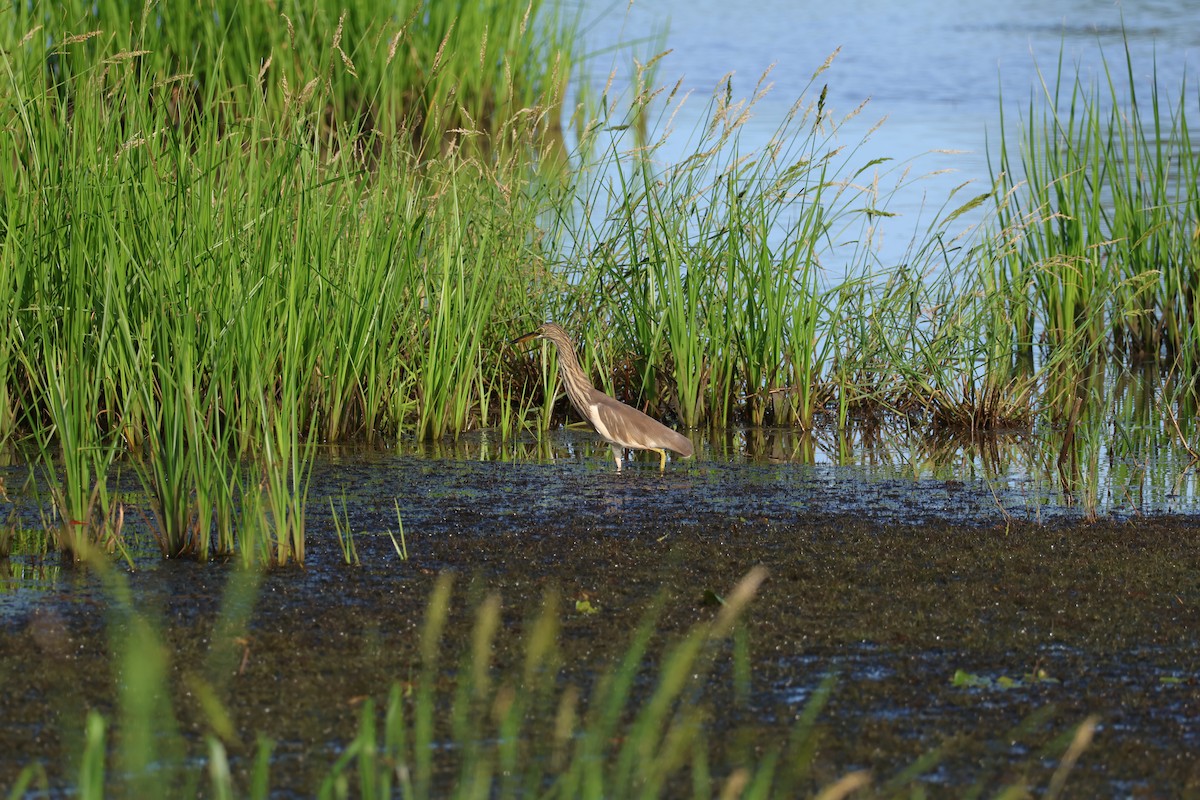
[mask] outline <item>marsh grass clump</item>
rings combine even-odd
[[[636,102],[602,107],[598,123],[583,132],[579,214],[556,221],[583,261],[555,313],[583,333],[584,362],[608,392],[685,427],[787,425],[809,429],[830,416],[844,427],[851,416],[916,417],[935,428],[947,425],[978,429],[1027,423],[1036,413],[1036,380],[1017,368],[1018,350],[1005,319],[1009,312],[975,271],[986,253],[969,228],[957,233],[953,228],[987,203],[992,194],[957,186],[899,265],[879,264],[874,243],[890,197],[913,179],[913,163],[859,159],[861,143],[843,144],[841,128],[864,112],[865,105],[840,115],[827,107],[822,78],[836,53],[812,76],[812,82],[767,144],[753,153],[740,150],[741,130],[770,86],[764,73],[748,98],[738,98],[728,76],[709,101],[706,125],[692,134],[694,152],[678,163],[664,163],[665,136],[658,127],[631,123],[679,100],[672,91],[658,98],[642,71],[635,77]],[[629,137],[629,128],[652,133]]]
[[[1183,94],[1175,105],[1137,86],[1127,56],[1126,87],[1109,71],[1105,88],[1087,90],[1060,70],[1041,118],[1032,102],[1017,163],[1003,140],[994,186],[983,192],[957,186],[899,265],[877,264],[872,243],[878,221],[887,218],[884,161],[859,162],[837,137],[840,126],[863,109],[836,120],[816,90],[828,61],[772,140],[756,153],[739,151],[740,129],[766,89],[765,75],[747,100],[736,99],[730,78],[713,94],[708,124],[693,133],[694,152],[676,164],[660,159],[666,126],[631,123],[678,101],[674,91],[655,93],[642,72],[635,77],[636,101],[628,107],[604,106],[600,118],[622,123],[584,131],[595,179],[582,181],[582,214],[561,220],[584,263],[571,282],[581,290],[554,310],[583,331],[585,358],[598,382],[627,402],[687,427],[795,425],[810,429],[821,418],[846,428],[852,418],[896,419],[934,431],[982,432],[1034,426],[1044,419],[1070,436],[1079,422],[1077,400],[1086,416],[1103,415],[1091,376],[1108,372],[1108,363],[1148,359],[1194,376],[1196,271],[1190,263],[1196,186]],[[997,215],[979,230],[954,233],[953,225],[993,203]],[[1175,406],[1190,383],[1173,380]]]
[[[844,150],[835,137],[839,122],[825,105],[825,91],[800,96],[767,145],[755,153],[739,150],[740,132],[769,88],[769,73],[762,76],[747,99],[736,96],[731,75],[716,89],[707,107],[707,123],[693,134],[693,155],[662,168],[659,156],[671,126],[634,125],[653,114],[654,103],[682,103],[678,86],[661,98],[649,86],[653,58],[635,77],[635,99],[626,107],[610,101],[584,133],[579,182],[581,213],[557,220],[583,263],[571,280],[581,293],[564,299],[563,317],[577,320],[585,343],[591,330],[618,332],[618,340],[584,359],[598,363],[606,392],[624,388],[630,368],[634,377],[624,401],[676,417],[684,427],[719,427],[733,423],[810,424],[824,397],[816,384],[827,368],[829,311],[822,262],[834,247],[833,235],[864,221],[855,208],[865,193],[848,178],[856,150]],[[627,141],[630,128],[652,132],[645,141]],[[833,61],[832,56],[813,76],[811,89]],[[840,121],[857,116],[859,107]]]
[[[165,15],[156,4],[36,4],[13,9],[0,24],[6,91],[0,104],[10,132],[1,145],[0,305],[9,321],[0,339],[0,440],[33,448],[49,489],[64,551],[82,541],[119,547],[121,508],[108,489],[112,471],[128,463],[147,488],[154,531],[164,556],[205,558],[239,548],[278,563],[303,560],[304,504],[312,446],[319,441],[414,432],[436,438],[494,422],[495,369],[512,326],[529,316],[540,285],[535,174],[558,159],[554,122],[572,56],[557,13],[536,2],[501,8],[474,3],[456,9],[417,2],[388,17],[360,4],[254,6],[227,2]]]
[[[994,263],[999,283],[1011,293],[1017,337],[1028,352],[1040,337],[1050,350],[1072,347],[1193,368],[1195,364],[1196,288],[1200,283],[1200,258],[1194,245],[1200,178],[1187,120],[1188,92],[1182,84],[1175,102],[1164,97],[1155,75],[1146,87],[1135,77],[1132,59],[1126,45],[1124,70],[1114,72],[1106,60],[1103,79],[1090,85],[1065,70],[1061,57],[1051,81],[1043,83],[1043,104],[1030,101],[1019,144],[1019,154],[1002,138],[997,163],[997,223],[1011,244]]]

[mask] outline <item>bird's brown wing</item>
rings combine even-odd
[[[669,449],[687,458],[693,454],[693,443],[684,435],[671,429],[637,409],[608,396],[596,389],[588,397],[594,416],[592,420],[599,434],[607,440],[624,447],[638,449]]]

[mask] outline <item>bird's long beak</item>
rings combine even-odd
[[[537,331],[535,331],[523,335],[511,341],[510,344],[515,345],[522,344],[533,339],[537,339],[539,335]]]

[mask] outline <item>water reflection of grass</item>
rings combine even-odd
[[[1167,365],[1172,375],[1137,419],[1168,415],[1194,448],[1200,307],[1194,240],[1197,168],[1183,108],[1125,71],[1087,88],[1060,71],[1016,146],[1001,142],[994,191],[955,190],[900,264],[878,264],[875,247],[893,188],[913,179],[911,162],[864,161],[857,145],[839,140],[839,125],[869,108],[829,109],[823,82],[836,79],[832,55],[761,150],[742,152],[739,133],[769,85],[767,75],[743,99],[729,78],[714,90],[691,157],[665,166],[657,160],[669,128],[647,124],[680,99],[655,87],[650,66],[638,70],[632,97],[604,96],[576,113],[578,143],[564,154],[556,123],[573,56],[571,35],[547,9],[462,5],[455,19],[415,6],[410,20],[379,19],[363,4],[270,16],[240,7],[161,18],[129,6],[47,5],[45,17],[14,10],[0,30],[13,134],[0,142],[4,227],[0,235],[0,440],[19,442],[41,468],[56,547],[68,553],[96,544],[122,550],[123,505],[108,484],[114,465],[132,464],[153,502],[151,512],[163,555],[205,558],[232,552],[278,565],[303,560],[311,447],[320,441],[456,438],[469,429],[496,427],[503,437],[557,420],[554,366],[513,353],[504,343],[533,319],[557,317],[584,341],[581,361],[604,389],[681,426],[717,430],[738,424],[833,428],[844,459],[854,427],[898,419],[928,434],[1051,426],[1063,436],[1056,460],[1066,486],[1092,507],[1101,448],[1143,452],[1163,437],[1136,443],[1103,420],[1130,417],[1100,385],[1112,362],[1140,358]],[[958,220],[994,202],[994,223],[975,237],[955,232]]]

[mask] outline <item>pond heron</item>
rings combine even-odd
[[[638,410],[607,395],[593,387],[576,358],[573,345],[566,331],[556,323],[545,323],[532,332],[515,339],[513,345],[536,339],[551,341],[557,349],[561,375],[570,401],[579,414],[609,443],[619,472],[625,448],[655,451],[660,457],[660,471],[665,469],[666,457],[665,451],[670,450],[685,458],[693,455],[693,444],[687,437],[671,429]]]

